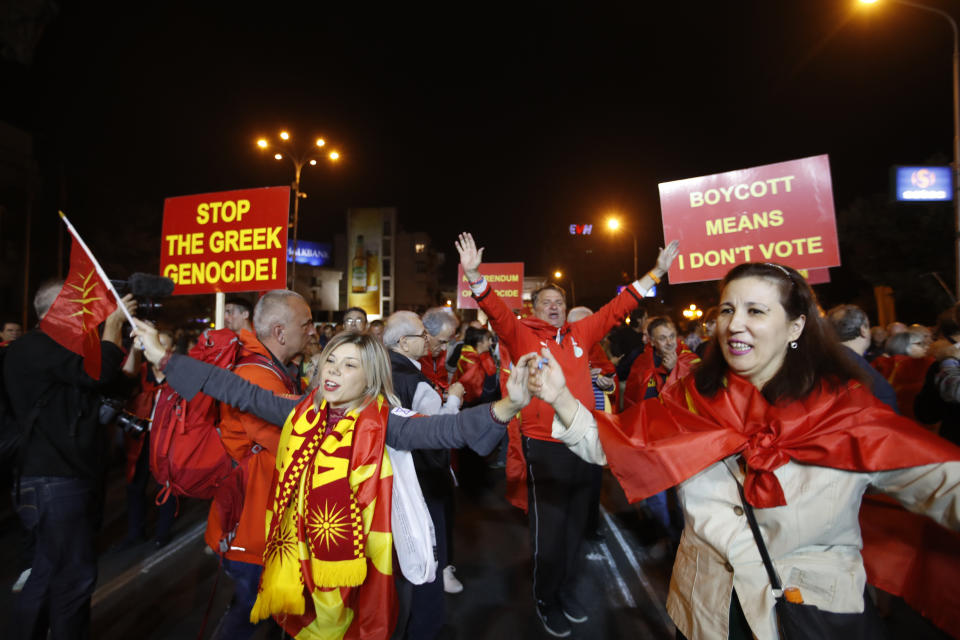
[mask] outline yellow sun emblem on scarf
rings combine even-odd
[[[296,546],[297,542],[295,532],[291,529],[281,526],[274,537],[269,539],[267,542],[264,554],[267,561],[270,562],[277,560],[282,564],[285,557],[296,559]]]
[[[346,538],[349,527],[348,519],[343,508],[331,508],[326,501],[322,510],[318,507],[310,512],[307,523],[307,527],[311,537],[318,546],[325,545],[328,552],[332,543],[336,545],[341,540]]]
[[[100,280],[94,280],[91,284],[95,271],[91,270],[86,276],[78,273],[78,284],[69,281],[67,284],[78,291],[79,298],[67,299],[70,302],[80,304],[81,308],[69,317],[80,316],[81,328],[86,333],[85,319],[87,315],[94,315],[87,305],[102,299],[99,297],[91,297],[90,294],[95,288]]]

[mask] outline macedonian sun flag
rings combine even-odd
[[[391,528],[392,468],[384,446],[390,406],[381,395],[363,409],[341,412],[328,407],[325,401],[316,409],[313,392],[292,411],[283,428],[277,452],[273,499],[266,513],[267,538],[262,578],[257,600],[251,612],[252,623],[271,616],[296,640],[388,640],[396,623],[397,605],[392,566],[393,545]]]
[[[72,236],[70,270],[62,289],[40,323],[41,330],[61,345],[83,357],[85,370],[93,379],[99,379],[100,373],[101,353],[98,326],[117,306],[116,298],[97,263],[71,225],[60,213]]]

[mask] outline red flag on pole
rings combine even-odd
[[[71,231],[72,241],[69,273],[62,289],[41,322],[40,327],[47,335],[66,348],[82,356],[84,360],[84,369],[93,379],[100,379],[101,353],[98,325],[118,307],[115,297],[104,281],[95,262],[75,236],[72,227],[68,227]]]

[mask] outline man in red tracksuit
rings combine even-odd
[[[587,612],[575,599],[576,569],[589,501],[589,465],[570,452],[565,445],[552,438],[553,408],[536,398],[520,414],[520,427],[526,464],[531,542],[534,553],[534,594],[538,614],[547,632],[560,638],[572,634],[571,622],[581,623],[587,620]],[[456,243],[464,271],[480,307],[488,316],[492,327],[514,359],[547,346],[562,366],[570,392],[586,406],[593,406],[594,400],[588,362],[590,348],[637,305],[645,293],[665,275],[677,253],[676,240],[662,250],[653,269],[594,314],[574,323],[566,323],[566,304],[563,289],[550,283],[533,294],[534,317],[519,320],[490,287],[480,274],[483,249],[478,249],[471,235],[463,232]]]

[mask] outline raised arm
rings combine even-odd
[[[419,416],[402,409],[396,409],[390,414],[386,443],[396,449],[433,449],[470,447],[480,454],[485,455],[494,449],[502,437],[506,424],[531,400],[528,385],[529,371],[526,363],[535,358],[535,354],[528,354],[520,359],[523,364],[515,367],[507,383],[508,396],[494,403],[477,406],[452,415]]]
[[[251,383],[229,371],[180,354],[173,354],[163,363],[166,353],[156,336],[156,330],[138,319],[134,333],[137,337],[136,346],[143,349],[145,357],[153,364],[161,366],[169,385],[188,401],[201,392],[242,411],[253,414],[280,427],[299,401],[300,397],[280,396]]]
[[[482,263],[483,248],[478,249],[471,233],[464,232],[459,235],[455,245],[460,256],[462,267],[479,306],[488,315],[490,323],[494,331],[504,343],[511,354],[519,352],[517,333],[519,322],[514,314],[499,297],[482,276],[479,269]]]
[[[655,265],[642,277],[624,289],[621,294],[602,307],[595,313],[575,323],[578,333],[586,343],[593,344],[600,341],[620,320],[634,309],[650,289],[660,282],[679,253],[678,246],[680,241],[674,240],[665,247],[660,249]]]

